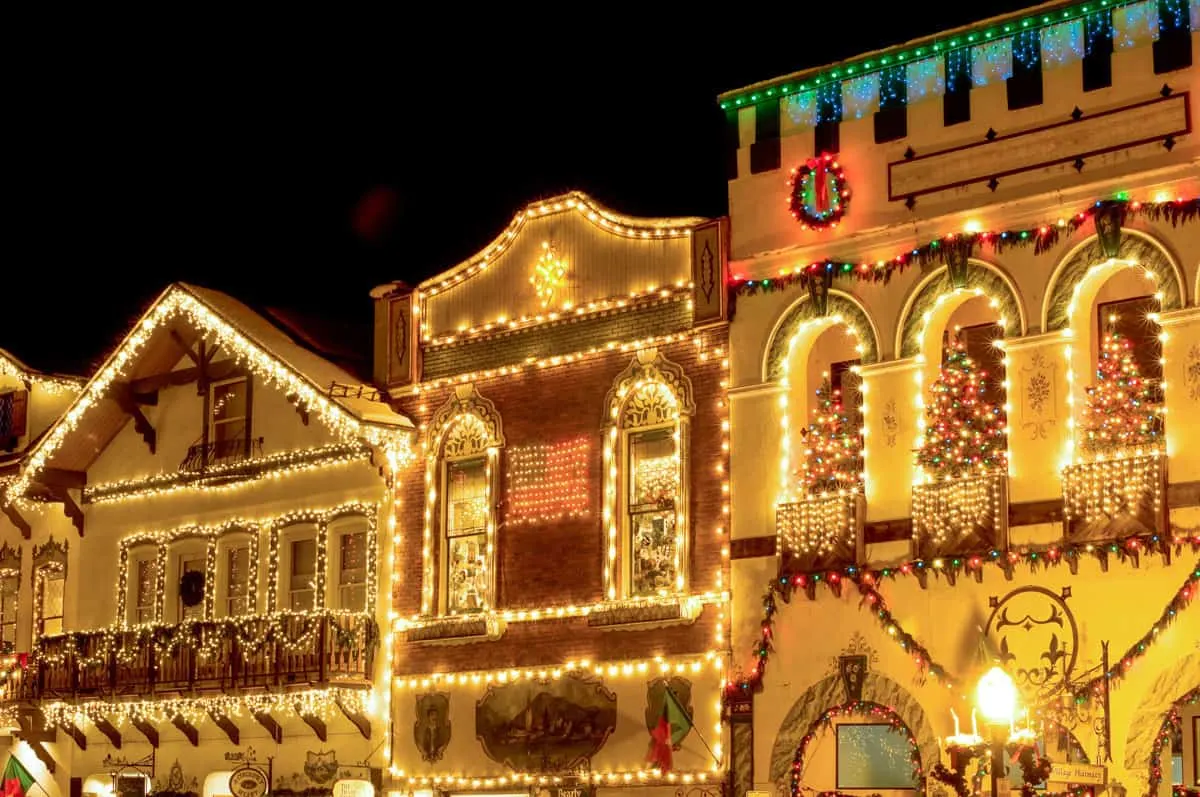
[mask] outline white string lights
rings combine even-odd
[[[579,437],[555,444],[512,447],[507,450],[507,508],[505,519],[510,524],[537,523],[588,515],[589,509],[591,442],[588,437]]]
[[[0,375],[11,376],[40,388],[50,395],[64,395],[77,393],[82,389],[85,379],[43,374],[26,368],[2,350],[0,350]]]
[[[76,430],[91,407],[105,400],[114,384],[124,378],[135,365],[142,350],[160,326],[180,317],[209,336],[211,340],[266,383],[295,398],[297,404],[318,417],[333,433],[347,442],[362,441],[385,448],[393,447],[407,457],[411,456],[410,441],[412,430],[360,420],[335,400],[328,397],[323,387],[263,349],[193,294],[181,286],[171,286],[156,302],[103,365],[68,409],[29,453],[17,478],[6,491],[7,500],[22,497],[53,455]]]

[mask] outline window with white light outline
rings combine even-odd
[[[10,653],[16,650],[16,639],[18,616],[18,604],[20,580],[20,571],[13,569],[0,570],[0,653]]]
[[[147,543],[133,546],[129,549],[128,564],[128,591],[127,604],[129,608],[127,622],[136,625],[157,621],[159,552],[157,545]]]
[[[250,377],[243,376],[212,383],[209,388],[209,438],[212,449],[212,458],[216,461],[250,455],[251,396],[252,386]]]
[[[164,574],[164,596],[163,622],[199,621],[208,619],[207,605],[209,538],[187,535],[178,537],[167,543],[166,570]],[[200,588],[194,593],[188,593],[188,589]],[[190,573],[199,574],[195,576],[185,576]],[[190,586],[185,588],[185,579]]]
[[[277,586],[281,609],[285,611],[305,612],[320,608],[324,601],[318,601],[318,542],[319,531],[315,523],[295,523],[280,530],[277,539],[279,558],[277,574],[278,582]]]
[[[252,560],[255,555],[254,537],[251,531],[234,531],[225,534],[218,542],[217,561],[217,612],[220,616],[231,617],[254,613],[257,586],[253,583],[251,574],[257,563]]]
[[[463,414],[450,423],[443,444],[440,465],[440,505],[439,518],[441,529],[439,588],[439,604],[444,614],[461,614],[481,611],[492,607],[491,578],[488,569],[490,557],[490,538],[495,526],[496,467],[497,451],[487,446],[487,435],[482,421],[474,415]]]
[[[334,571],[335,604],[341,611],[364,612],[367,608],[367,582],[369,537],[366,519],[360,515],[341,518],[331,523],[328,530],[329,540],[329,554]]]
[[[664,596],[684,591],[687,582],[688,492],[687,468],[689,423],[673,386],[657,376],[653,365],[642,364],[640,376],[635,368],[631,380],[619,385],[616,392],[614,439],[610,441],[610,467],[615,467],[614,525],[610,526],[610,538],[608,595],[610,599]]]
[[[35,628],[38,637],[58,635],[64,632],[66,565],[60,562],[52,562],[38,566],[35,570],[36,609]]]

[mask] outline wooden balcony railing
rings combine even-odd
[[[288,613],[125,629],[103,629],[41,638],[36,645],[36,692],[39,697],[112,697],[279,687],[368,684],[371,678],[373,657],[380,638],[374,618],[362,615]]]

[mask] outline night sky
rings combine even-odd
[[[257,307],[283,307],[335,321],[364,341],[372,317],[368,290],[391,279],[416,283],[485,247],[525,202],[580,188],[617,211],[637,215],[722,215],[727,211],[717,93],[1020,8],[1024,2],[962,3],[943,13],[922,10],[919,4],[799,4],[779,13],[732,5],[709,14],[678,5],[679,17],[614,5],[606,22],[588,16],[601,5],[565,4],[523,12],[525,19],[455,6],[387,20],[361,17],[335,31],[330,20],[255,22],[230,18],[213,30],[179,24],[162,36],[60,43],[42,59],[55,67],[33,81],[13,76],[19,86],[6,103],[9,166],[5,171],[7,247],[0,270],[0,345],[41,370],[89,375],[161,289],[176,279],[223,290]]]

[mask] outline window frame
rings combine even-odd
[[[34,619],[34,627],[37,638],[48,636],[56,636],[65,633],[66,583],[67,572],[65,564],[51,561],[35,566],[34,573],[35,601],[36,615]],[[63,584],[63,597],[61,611],[62,615],[45,615],[45,583],[51,580],[61,580]],[[46,633],[46,620],[58,620],[60,627],[56,632]]]
[[[0,570],[0,653],[11,653],[17,650],[19,643],[20,607],[20,592],[21,584],[20,571],[16,569],[5,568]],[[12,621],[4,621],[4,609],[8,601],[10,595],[12,602]],[[12,631],[12,649],[4,651],[5,640],[5,630],[11,627]],[[14,590],[10,593],[3,588],[9,581],[14,582]]]
[[[242,374],[209,383],[204,404],[205,421],[205,434],[212,451],[212,460],[217,462],[233,458],[250,457],[252,442],[253,391],[253,376],[249,374]],[[217,420],[215,416],[215,406],[217,389],[239,383],[245,383],[245,415]],[[216,430],[220,426],[239,422],[245,423],[241,447],[237,450],[223,451],[219,449]]]
[[[495,581],[492,576],[494,559],[490,551],[489,538],[493,538],[497,523],[497,468],[496,456],[487,447],[480,451],[475,451],[459,456],[441,456],[438,461],[439,479],[438,517],[439,539],[439,564],[436,575],[438,586],[438,614],[444,616],[470,615],[488,611],[494,608]],[[485,470],[484,476],[486,487],[484,524],[481,531],[455,535],[455,538],[482,536],[484,548],[483,558],[486,575],[481,605],[478,609],[450,609],[450,596],[449,573],[450,564],[449,493],[449,479],[452,466],[477,460],[481,461]]]
[[[162,547],[159,542],[142,541],[128,545],[127,556],[127,607],[125,621],[128,626],[135,626],[150,623],[162,622],[162,597],[159,585],[165,583],[165,574],[158,571],[162,566]],[[139,590],[138,567],[141,562],[150,562],[154,568],[155,587],[152,591],[151,603],[144,607],[138,604]],[[140,613],[144,608],[148,608],[150,613],[149,619],[140,619]]]
[[[219,617],[242,617],[257,614],[259,602],[258,598],[259,554],[258,535],[254,529],[235,529],[225,533],[217,540],[215,598],[213,615]],[[242,548],[247,549],[247,590],[245,598],[247,602],[247,611],[236,614],[230,612],[230,602],[234,599],[229,594],[230,580],[229,554],[233,551]]]
[[[323,580],[320,574],[322,526],[316,519],[299,521],[278,529],[277,544],[278,562],[275,587],[279,611],[288,612],[316,612],[326,608],[322,587]],[[311,591],[313,595],[312,605],[308,609],[293,608],[292,597],[293,592],[302,592],[306,590],[292,590],[291,586],[294,543],[310,539],[314,544],[314,581]]]
[[[1154,332],[1134,339],[1128,335],[1124,336],[1134,342],[1134,359],[1141,371],[1141,377],[1153,386],[1154,393],[1159,403],[1163,401],[1162,388],[1163,374],[1161,332],[1161,325],[1147,319],[1145,323],[1156,329]],[[1100,352],[1109,323],[1108,319],[1115,311],[1118,316],[1122,315],[1121,308],[1130,306],[1143,305],[1151,312],[1158,313],[1159,302],[1152,294],[1144,294],[1095,304],[1096,338],[1092,353],[1092,373],[1094,374],[1099,360]],[[1137,346],[1149,341],[1154,347],[1151,354],[1139,356],[1142,350]]]
[[[641,599],[659,597],[682,592],[688,582],[683,575],[684,566],[685,515],[686,491],[684,486],[683,461],[683,442],[679,421],[622,429],[622,464],[620,468],[620,503],[622,522],[622,550],[624,561],[622,569],[623,598]],[[673,512],[675,516],[675,533],[676,541],[674,585],[669,589],[651,593],[634,593],[634,539],[635,517],[662,513]],[[669,508],[643,509],[635,512],[635,507],[650,506],[632,504],[632,491],[635,476],[633,457],[635,444],[638,439],[664,432],[674,443],[675,455],[679,461],[677,477],[678,488]]]
[[[163,585],[159,615],[162,621],[170,623],[184,623],[181,589],[181,583],[184,562],[198,559],[203,562],[202,571],[205,575],[205,594],[200,606],[200,617],[191,618],[193,622],[200,622],[212,619],[210,600],[212,593],[213,568],[209,559],[214,541],[208,536],[187,534],[173,539],[166,543],[165,560],[165,572],[161,574]],[[160,566],[164,563],[160,559]]]
[[[326,579],[328,593],[326,605],[335,607],[340,611],[365,614],[370,612],[374,603],[370,591],[371,553],[372,539],[370,521],[366,516],[359,514],[346,514],[332,520],[326,525],[327,543],[327,566],[331,567],[330,578]],[[342,579],[343,573],[347,572],[342,566],[342,562],[344,538],[357,534],[363,534],[364,561],[361,569],[362,581],[343,584]],[[361,607],[348,609],[344,592],[346,588],[357,588],[362,589],[363,599]],[[331,558],[329,551],[334,552]]]

